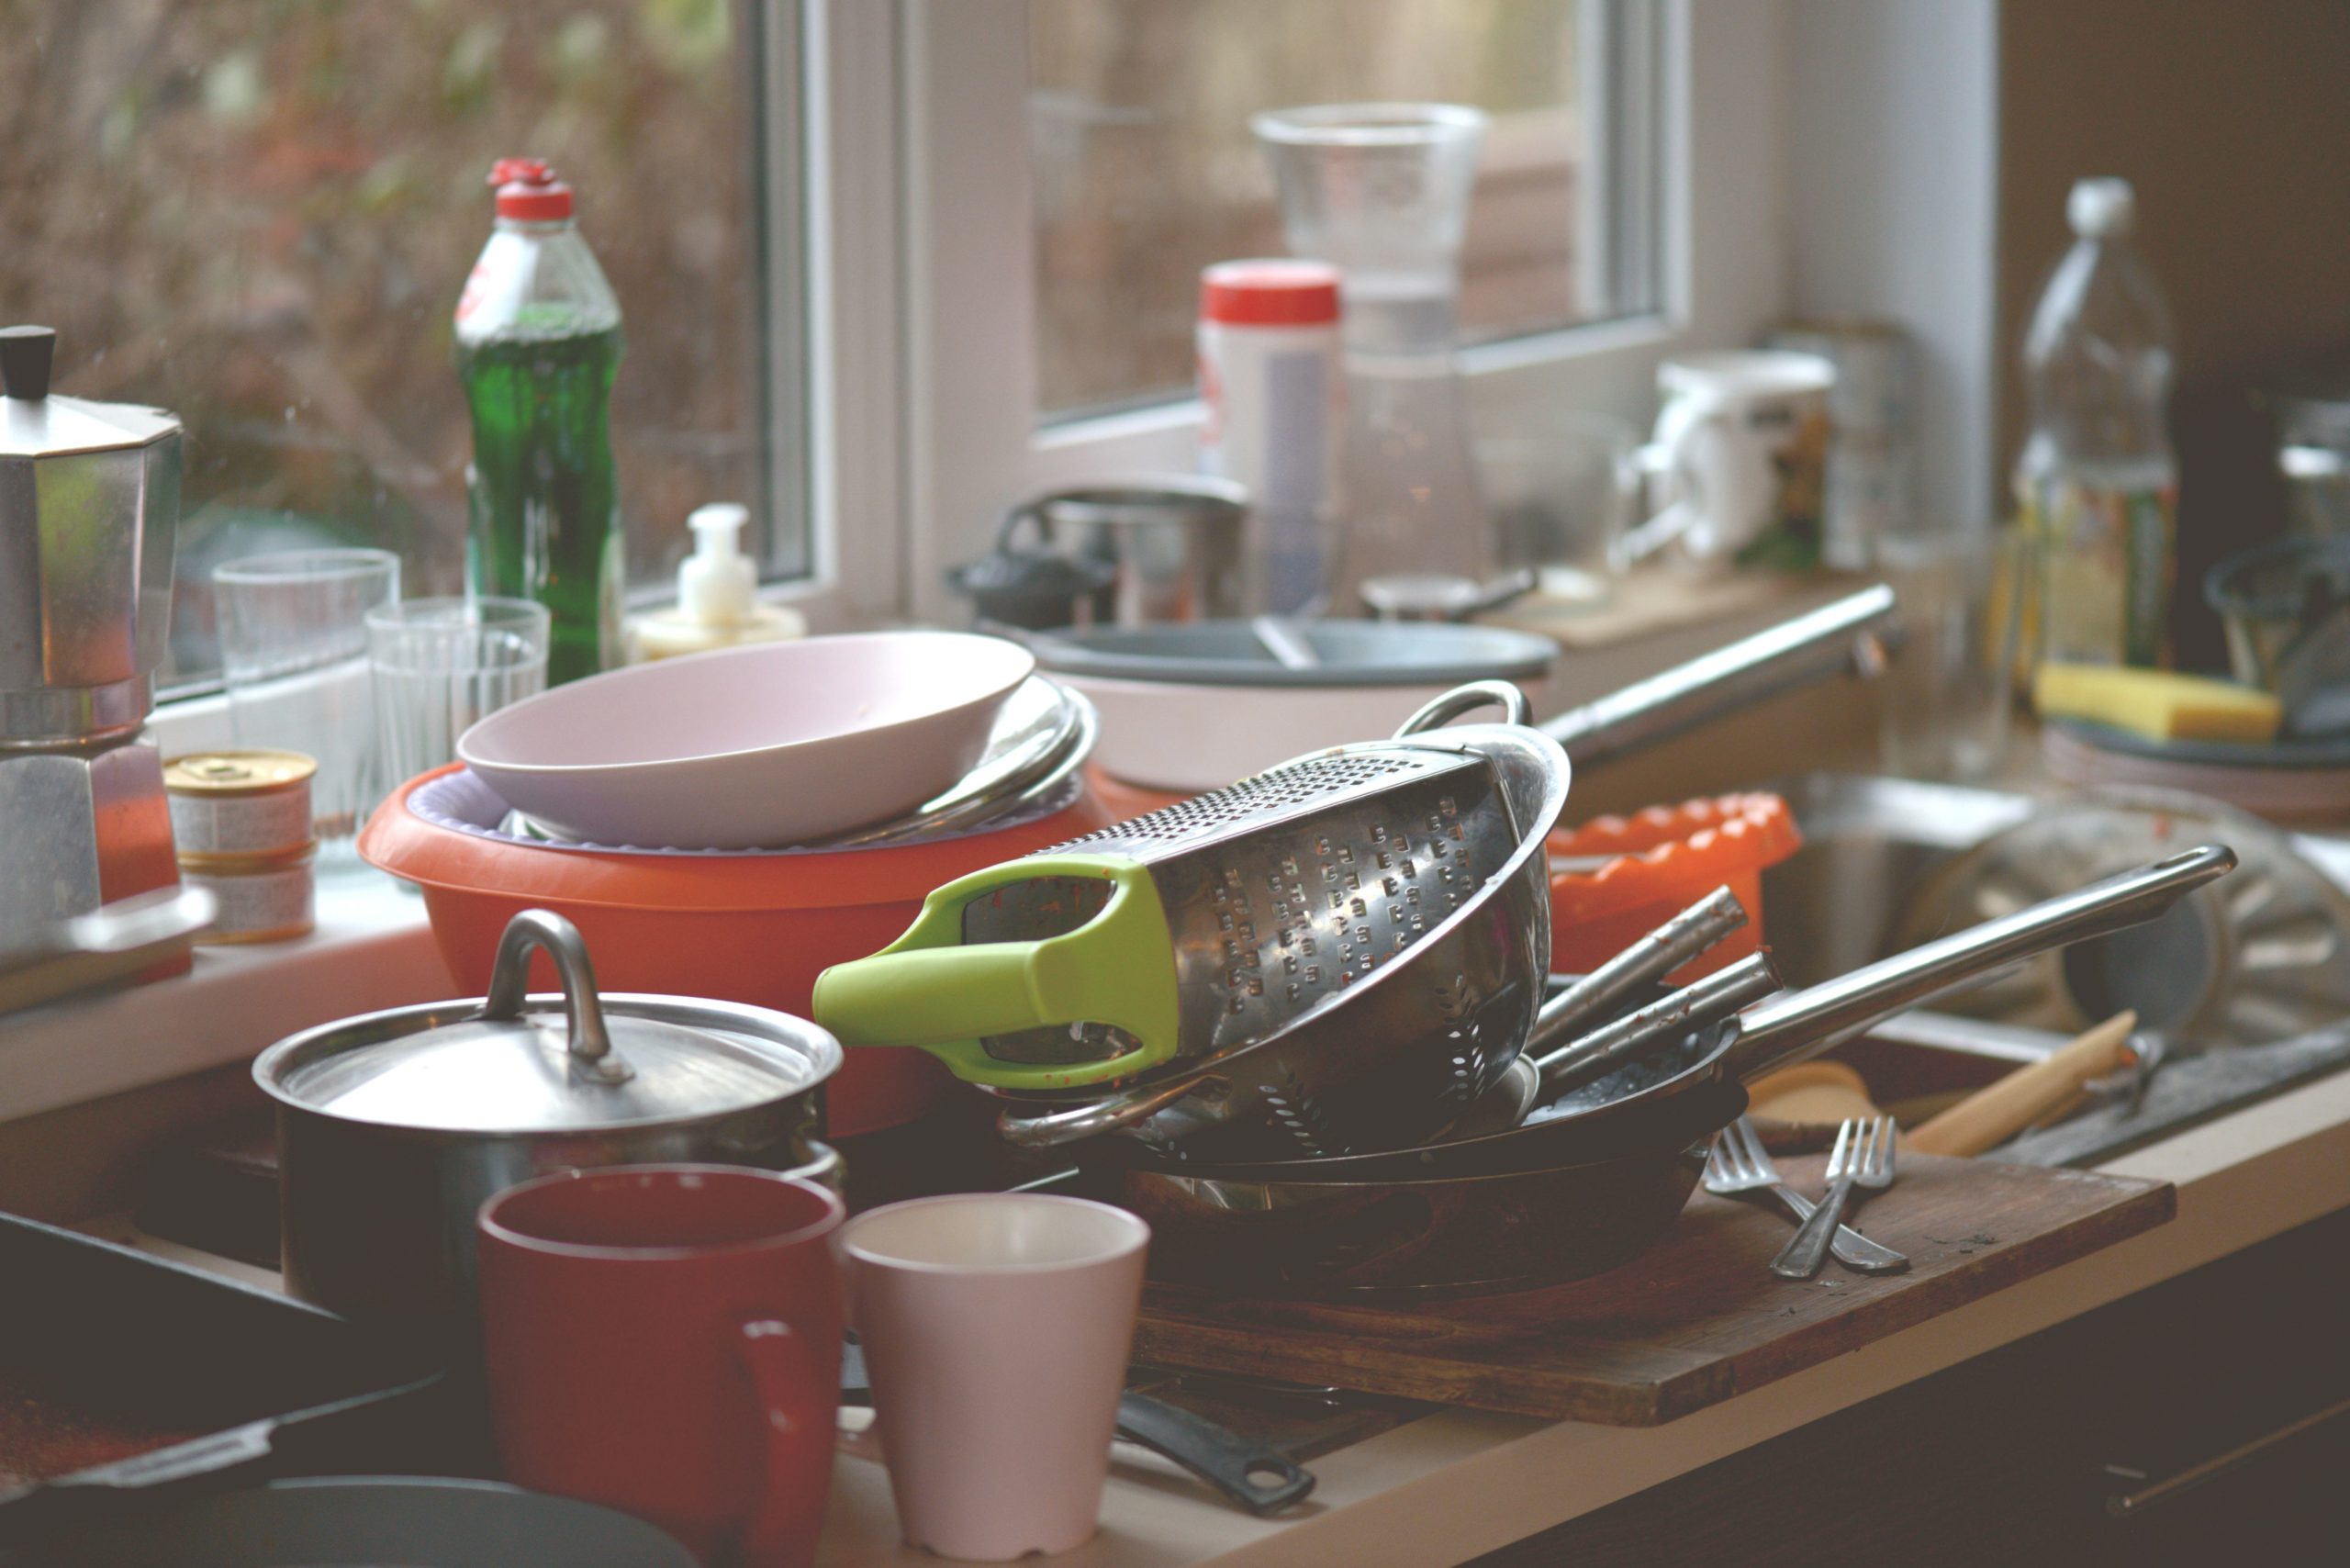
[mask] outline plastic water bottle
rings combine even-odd
[[[609,431],[610,396],[622,351],[621,308],[573,217],[573,193],[538,159],[501,159],[489,175],[496,193],[496,229],[470,274],[455,312],[455,358],[472,415],[475,454],[469,471],[468,583],[476,594],[532,599],[551,610],[549,684],[565,681],[621,663],[624,560],[616,475]]]
[[[2066,211],[2077,241],[2057,267],[2035,308],[2025,344],[2031,423],[2014,476],[2020,511],[2039,560],[2039,651],[2042,659],[2160,666],[2168,663],[2168,609],[2175,572],[2177,466],[2165,428],[2165,409],[2173,373],[2171,319],[2157,285],[2131,242],[2135,198],[2126,180],[2086,179],[2073,186]]]

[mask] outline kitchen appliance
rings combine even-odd
[[[896,949],[829,971],[816,986],[815,1014],[855,1043],[924,1044],[968,1081],[1031,1092],[1100,1082],[1181,1054],[1187,1074],[1213,1070],[1219,1089],[1202,1100],[1216,1133],[1319,1153],[1427,1136],[1497,1080],[1525,1040],[1550,940],[1540,835],[1565,801],[1569,769],[1557,746],[1526,726],[1523,696],[1497,682],[1467,687],[1408,719],[1395,740],[1339,748],[937,891]],[[1486,701],[1500,701],[1513,723],[1435,727]],[[1104,967],[1094,957],[1102,930],[1112,931],[1123,961]]]
[[[796,1017],[733,1002],[599,991],[580,933],[559,916],[535,910],[514,917],[498,944],[487,997],[391,1009],[313,1027],[271,1046],[253,1063],[254,1081],[277,1103],[283,1260],[290,1292],[352,1316],[439,1332],[470,1324],[475,1304],[474,1215],[490,1196],[532,1177],[558,1170],[686,1159],[788,1170],[807,1162],[820,1117],[818,1089],[840,1066],[840,1046],[825,1032]],[[559,993],[524,995],[533,948],[546,952],[563,983]]]
[[[139,735],[152,703],[152,681],[166,655],[182,462],[182,424],[160,409],[50,395],[56,332],[44,326],[0,328],[0,956],[41,944],[54,924],[93,912],[104,903],[176,885],[179,880],[160,753]],[[187,965],[184,947],[157,972]]]
[[[1075,625],[1082,627],[1110,617],[1113,607],[1106,590],[1117,575],[1114,564],[1096,557],[1074,557],[1053,549],[1044,523],[1034,510],[1021,506],[1006,515],[991,553],[947,572],[947,585],[970,600],[977,627],[1040,630]],[[1033,521],[1041,537],[1035,546],[1024,546],[1017,538],[1023,525]]]
[[[1013,642],[965,633],[912,631],[862,633],[756,644],[607,672],[532,696],[483,718],[458,740],[457,755],[513,806],[561,834],[607,844],[740,850],[789,846],[888,820],[919,806],[965,779],[988,749],[1000,709],[1034,672],[1034,657]]]
[[[502,829],[509,805],[461,764],[403,785],[362,834],[360,852],[374,864],[420,888],[441,954],[462,991],[486,991],[499,935],[513,914],[543,907],[574,922],[597,956],[600,976],[616,989],[715,997],[807,1016],[815,976],[829,965],[871,953],[902,932],[932,889],[958,876],[1101,827],[1110,817],[1076,779],[978,823],[885,846],[733,853],[549,846]],[[910,1123],[936,1107],[953,1079],[923,1052],[856,1052],[826,1087],[828,1133],[842,1137]]]

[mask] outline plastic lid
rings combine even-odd
[[[2115,177],[2081,179],[2073,185],[2067,203],[2067,218],[2076,233],[2085,238],[2100,239],[2129,234],[2134,223],[2134,191],[2129,181]]]
[[[1261,326],[1331,325],[1340,319],[1338,270],[1321,262],[1281,259],[1230,261],[1211,265],[1202,273],[1200,311],[1202,319],[1225,324]]]
[[[544,159],[509,157],[496,161],[487,179],[496,193],[496,213],[498,218],[525,221],[555,221],[572,218],[574,210],[573,194],[569,186],[557,180]]]
[[[755,618],[756,577],[755,566],[742,551],[739,539],[750,515],[745,506],[722,501],[697,508],[687,521],[695,536],[695,551],[680,564],[678,575],[679,613],[688,620],[705,625],[738,626]]]

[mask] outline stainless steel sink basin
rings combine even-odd
[[[1764,875],[1765,936],[1791,985],[1813,984],[1884,956],[1895,947],[1909,900],[1937,868],[2063,797],[2037,798],[2024,793],[1857,775],[1818,774],[1774,786],[1792,805],[1805,834],[1804,849]],[[1967,1028],[1928,1045],[1932,1029],[1913,1025],[1845,1047],[1836,1054],[1860,1070],[1882,1104],[1978,1087],[2060,1042],[2064,1036],[2035,1031]],[[2297,834],[2290,844],[2336,887],[2350,893],[2350,840]],[[2210,1038],[2200,1043],[2225,1046],[2240,1042]],[[2350,970],[2350,951],[2336,955]]]

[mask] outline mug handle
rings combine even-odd
[[[744,1531],[743,1555],[753,1562],[801,1562],[812,1560],[824,1499],[794,1494],[800,1481],[811,1473],[821,1475],[834,1436],[831,1425],[802,1420],[794,1410],[811,1391],[837,1390],[838,1368],[826,1362],[806,1338],[778,1316],[762,1315],[741,1320],[735,1344],[736,1358],[751,1381],[762,1424],[763,1473],[754,1508]]]
[[[1638,450],[1635,460],[1640,479],[1672,480],[1673,498],[1626,533],[1618,548],[1626,563],[1643,560],[1683,535],[1702,520],[1703,512],[1693,492],[1688,452],[1700,431],[1728,417],[1729,404],[1712,393],[1687,393],[1668,400],[1650,442]]]

